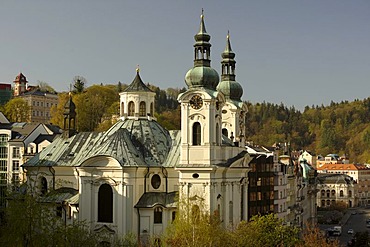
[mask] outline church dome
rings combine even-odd
[[[127,133],[128,139],[124,141],[127,143],[132,143],[129,145],[133,145],[138,153],[148,166],[161,166],[165,161],[170,150],[172,143],[171,137],[168,131],[155,121],[154,120],[140,119],[126,119],[122,121],[119,121],[108,130],[104,135],[105,135],[103,143],[111,139],[123,130]]]
[[[185,81],[188,87],[190,88],[199,87],[203,87],[215,90],[219,82],[219,76],[217,72],[217,71],[210,67],[194,67],[187,72],[185,77]]]
[[[224,94],[226,98],[229,98],[233,100],[241,101],[241,98],[243,94],[243,89],[241,85],[238,82],[234,81],[222,81],[217,87],[217,91],[218,91]]]

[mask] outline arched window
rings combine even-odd
[[[348,192],[349,197],[352,197],[352,191],[350,189]]]
[[[195,122],[193,125],[193,145],[201,145],[201,126],[199,122]]]
[[[343,190],[340,190],[340,197],[343,197],[344,195],[344,194]]]
[[[156,207],[154,210],[154,224],[162,224],[162,211],[163,211],[161,207]]]
[[[154,105],[152,102],[150,105],[150,112],[151,116],[154,116]]]
[[[326,206],[330,206],[330,200],[327,200],[326,202]]]
[[[327,197],[330,197],[330,190],[328,190],[326,191]]]
[[[130,101],[128,105],[128,116],[134,116],[135,110],[135,105],[133,101]]]
[[[98,222],[105,222],[112,223],[113,221],[113,192],[111,186],[107,184],[104,184],[100,186],[98,194]]]
[[[143,101],[141,101],[139,107],[139,116],[145,116],[146,114],[146,103]]]
[[[335,190],[332,190],[331,193],[332,196],[335,196],[336,193]]]
[[[220,124],[216,123],[216,144],[219,145],[220,143],[220,134],[219,125]]]
[[[325,200],[321,200],[321,207],[325,207]]]
[[[121,105],[121,114],[119,115],[123,116],[124,114],[124,102],[122,102]]]
[[[41,195],[45,195],[47,193],[48,189],[47,181],[45,177],[41,177],[40,182],[40,191]]]
[[[321,190],[321,197],[324,197],[325,195],[325,190]]]
[[[222,135],[226,136],[227,138],[228,136],[228,130],[225,128],[223,128],[222,131]]]

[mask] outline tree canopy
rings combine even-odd
[[[30,115],[30,107],[26,101],[21,98],[13,98],[5,104],[3,108],[4,110],[4,114],[10,122],[25,122],[29,121]]]

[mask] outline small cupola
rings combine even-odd
[[[120,93],[120,114],[121,118],[128,118],[133,119],[146,118],[150,119],[154,117],[154,113],[155,93],[146,85],[145,85],[140,76],[140,70],[138,67],[136,70],[136,76],[132,82],[124,91]]]
[[[230,100],[240,101],[243,94],[243,89],[241,85],[235,80],[235,68],[236,62],[234,59],[236,54],[232,50],[230,40],[230,36],[228,32],[227,37],[226,48],[222,54],[221,69],[222,70],[221,81],[217,87],[217,91],[218,91],[224,94],[226,99],[232,99]]]

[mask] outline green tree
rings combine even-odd
[[[27,102],[21,98],[14,98],[5,104],[4,109],[4,114],[10,122],[25,122],[29,121],[30,115],[30,108]]]
[[[5,211],[5,221],[0,230],[0,242],[1,246],[96,246],[99,242],[98,236],[91,234],[84,222],[81,222],[68,225],[64,224],[62,220],[56,216],[55,210],[52,209],[56,206],[38,202],[38,196],[33,196],[29,194],[24,195],[20,194],[11,194],[8,201],[8,205]]]
[[[38,81],[37,85],[41,92],[43,92],[56,93],[55,89],[52,87],[46,82],[42,81]]]
[[[233,233],[233,238],[235,242],[233,246],[244,246],[248,247],[261,246],[267,247],[269,246],[273,247],[278,246],[296,246],[300,241],[298,234],[299,234],[299,229],[297,228],[283,225],[283,221],[279,219],[273,214],[261,216],[253,216],[249,222],[243,221],[238,225]]]
[[[84,77],[80,76],[75,76],[72,81],[74,90],[73,91],[78,94],[83,92],[86,86],[87,82],[87,81]]]

